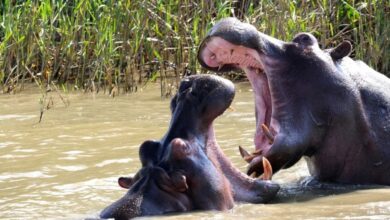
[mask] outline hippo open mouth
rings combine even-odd
[[[244,23],[232,18],[223,20],[213,27],[208,36],[203,42],[200,47],[198,57],[201,64],[208,69],[216,71],[229,71],[237,69],[243,70],[246,74],[253,88],[255,97],[256,131],[254,142],[258,153],[264,154],[268,152],[279,130],[279,122],[272,116],[275,109],[273,107],[277,104],[273,94],[272,86],[269,82],[269,73],[278,68],[277,63],[274,62],[270,55],[275,52],[275,48],[281,45],[276,39],[269,38],[265,35],[259,38],[257,30],[253,26]],[[255,42],[254,39],[260,39]],[[239,34],[245,32],[245,34]],[[265,42],[269,41],[273,43]]]
[[[231,162],[224,154],[216,140],[213,127],[213,121],[227,109],[231,104],[235,94],[234,84],[228,80],[212,75],[196,75],[185,78],[181,82],[178,91],[171,101],[171,107],[172,116],[168,131],[160,141],[146,140],[140,147],[139,153],[142,165],[142,169],[133,177],[122,177],[117,180],[121,187],[129,189],[126,195],[103,210],[100,216],[104,218],[127,219],[139,216],[154,215],[195,210],[227,210],[232,208],[235,201],[255,203],[266,203],[275,196],[279,189],[279,185],[271,182],[272,168],[269,164],[264,166],[265,174],[263,180],[250,178],[233,166]]]
[[[250,154],[241,148],[240,152],[249,164],[247,174],[261,175],[264,171],[262,164],[266,157],[271,164],[274,172],[290,167],[306,155],[310,173],[321,180],[354,183],[389,183],[388,172],[390,165],[383,163],[390,157],[389,144],[389,130],[383,129],[389,125],[390,102],[388,90],[390,83],[388,78],[375,71],[361,61],[355,61],[348,57],[352,49],[351,43],[345,41],[333,48],[321,49],[316,38],[311,33],[299,33],[289,42],[284,42],[261,33],[253,26],[233,18],[227,18],[219,21],[213,26],[201,44],[198,53],[198,60],[204,68],[217,72],[232,71],[241,68],[246,74],[254,91],[256,117],[255,152]],[[361,172],[369,168],[369,172]]]

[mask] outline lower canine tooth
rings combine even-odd
[[[250,153],[240,146],[239,147],[239,151],[242,157],[246,162],[250,163],[253,158],[252,159]]]
[[[263,180],[270,180],[272,179],[273,171],[271,164],[265,157],[262,158],[263,172],[264,170],[262,177]]]
[[[256,172],[252,172],[254,173],[251,173],[250,177],[255,178],[258,176]]]
[[[274,135],[272,134],[267,126],[268,125],[263,124],[261,125],[264,135],[265,133],[265,136],[269,139],[269,143],[272,144],[274,141]]]

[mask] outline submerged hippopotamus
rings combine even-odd
[[[274,197],[279,189],[278,185],[269,181],[250,178],[236,169],[223,153],[216,141],[212,123],[220,115],[229,107],[235,94],[234,85],[229,81],[218,76],[206,75],[197,75],[186,78],[181,82],[178,93],[174,96],[171,102],[172,117],[168,131],[160,141],[147,141],[142,144],[139,151],[142,167],[140,171],[133,177],[121,177],[118,181],[119,185],[129,189],[126,195],[102,211],[101,218],[127,219],[138,216],[153,215],[194,210],[226,210],[232,208],[235,200],[254,203],[265,203]]]
[[[352,45],[346,41],[334,48],[321,50],[315,37],[308,33],[301,33],[295,36],[292,42],[284,42],[258,32],[255,27],[234,18],[226,18],[215,24],[201,44],[198,53],[199,62],[207,69],[218,72],[242,69],[246,74],[254,91],[256,122],[256,132],[254,140],[256,153],[247,160],[249,163],[248,174],[260,174],[264,171],[260,165],[263,157],[269,158],[274,171],[290,167],[305,155],[311,175],[322,181],[329,181],[343,183],[376,184],[390,185],[390,79],[375,71],[361,61],[355,61],[348,57]],[[242,154],[247,158],[251,155],[241,149]]]

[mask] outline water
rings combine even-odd
[[[160,99],[158,86],[150,85],[135,94],[118,96],[113,98],[103,94],[92,95],[77,92],[65,95],[71,105],[66,108],[56,93],[50,95],[53,99],[54,107],[45,112],[41,123],[37,123],[39,119],[39,105],[40,93],[34,90],[26,91],[19,95],[0,95],[0,219],[73,219],[96,218],[102,209],[124,195],[126,191],[117,185],[117,177],[134,174],[139,168],[138,147],[146,139],[160,139],[166,131],[170,120],[169,100]],[[273,180],[282,184],[283,188],[281,192],[272,204],[237,204],[232,210],[225,212],[194,212],[177,215],[165,216],[166,219],[306,219],[390,219],[390,188],[375,188],[349,187],[315,184],[304,187],[298,182],[309,175],[304,160],[294,166],[275,175]],[[252,91],[247,83],[237,84],[237,95],[232,106],[235,110],[229,110],[214,122],[217,138],[224,151],[237,167],[244,171],[246,165],[239,155],[238,144],[251,150],[255,124]]]

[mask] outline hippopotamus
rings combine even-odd
[[[261,164],[264,156],[269,160],[275,172],[290,167],[303,157],[306,159],[311,176],[320,181],[353,184],[375,184],[390,185],[390,79],[371,68],[362,61],[356,61],[348,57],[352,49],[351,43],[345,41],[330,49],[321,49],[316,38],[311,33],[299,33],[289,42],[279,40],[260,32],[252,25],[233,18],[227,18],[219,21],[213,26],[199,46],[198,59],[201,65],[206,69],[217,72],[235,71],[240,70],[244,71],[253,89],[255,104],[256,130],[254,137],[256,153],[249,160],[247,174],[260,175],[263,171]],[[247,157],[249,153],[241,149],[242,154]]]
[[[235,91],[233,82],[214,75],[194,75],[182,80],[177,93],[172,99],[170,105],[172,116],[168,131],[160,141],[147,140],[140,146],[139,153],[142,167],[134,177],[122,177],[118,179],[119,186],[129,189],[125,196],[103,210],[100,214],[101,218],[130,219],[137,216],[158,215],[175,212],[182,212],[194,210],[226,210],[231,209],[236,201],[255,203],[266,203],[275,196],[279,189],[279,185],[268,180],[251,178],[234,167],[221,150],[216,140],[213,127],[213,121],[229,107],[234,97]],[[266,175],[270,178],[271,167],[265,165]]]

